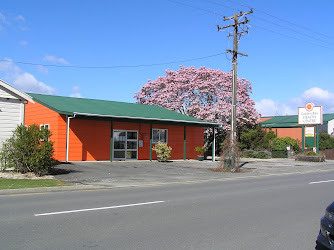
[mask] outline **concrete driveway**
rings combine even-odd
[[[290,174],[301,173],[325,171],[334,171],[334,161],[328,161],[321,163],[301,162],[297,162],[292,159],[270,159],[266,160],[258,159],[242,159],[243,166],[240,173],[234,173],[214,172],[209,170],[217,168],[219,162],[188,160],[184,161],[180,160],[162,163],[155,161],[127,161],[105,162],[74,162],[66,164],[60,164],[55,167],[54,177],[70,185],[91,185],[103,187],[114,187],[137,186],[175,183],[194,182],[199,181],[232,179],[239,178],[251,178],[260,176]]]

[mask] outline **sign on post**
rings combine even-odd
[[[304,106],[306,107],[299,107],[298,110],[298,124],[301,125],[320,125],[323,123],[322,114],[322,106],[314,106],[314,104],[312,103],[308,103]]]
[[[313,103],[308,103],[303,107],[299,107],[298,110],[298,124],[303,126],[302,130],[304,134],[302,136],[302,152],[304,152],[304,146],[308,147],[312,147],[316,146],[317,147],[312,149],[319,153],[319,126],[317,126],[323,124],[322,106],[316,106],[315,107]],[[309,125],[316,125],[316,132],[314,131],[315,127]],[[305,124],[307,126],[304,128]],[[315,139],[316,136],[316,141]]]
[[[305,137],[314,137],[315,133],[315,127],[311,126],[313,127],[305,127]]]

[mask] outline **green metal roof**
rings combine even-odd
[[[33,100],[61,114],[65,114],[71,116],[78,115],[96,117],[102,117],[131,119],[135,119],[153,121],[161,121],[172,122],[189,123],[204,126],[218,126],[221,124],[201,120],[172,111],[158,106],[130,103],[81,98],[77,98],[29,93]]]
[[[261,127],[272,127],[276,128],[293,127],[300,127],[302,126],[298,124],[298,115],[289,115],[287,116],[273,116],[272,118],[262,122],[261,125]],[[334,114],[323,114],[323,123],[327,123],[329,121],[334,119]]]

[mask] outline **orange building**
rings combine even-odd
[[[156,159],[156,155],[152,148],[158,141],[166,143],[172,147],[171,159],[194,159],[198,157],[194,149],[204,144],[204,127],[216,127],[220,124],[207,122],[172,111],[157,106],[109,101],[35,94],[29,94],[35,102],[26,104],[25,119],[25,125],[37,124],[48,128],[52,134],[50,140],[54,141],[54,158],[59,161],[72,161],[125,160],[131,159],[146,160]]]

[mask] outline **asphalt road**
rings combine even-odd
[[[319,229],[319,221],[329,203],[333,201],[334,171],[314,173],[232,180],[214,180],[200,183],[174,184],[158,186],[63,192],[5,195],[0,195],[0,249],[7,249],[314,249],[316,239]]]

